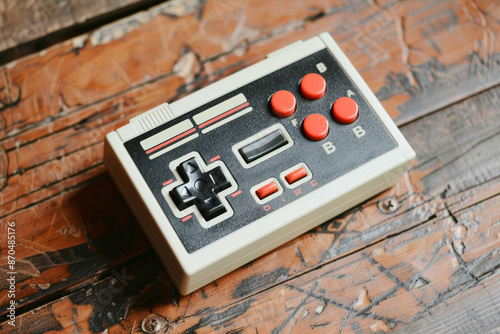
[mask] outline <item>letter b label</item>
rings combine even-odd
[[[320,73],[324,73],[327,69],[327,68],[324,63],[320,62],[321,63],[316,64],[316,66],[318,70]]]
[[[336,147],[330,142],[325,142],[322,146],[325,151],[328,155],[332,153],[336,150]]]
[[[358,127],[353,128],[353,131],[355,135],[356,135],[358,139],[359,138],[363,137],[366,133],[364,129],[360,126],[356,126]]]

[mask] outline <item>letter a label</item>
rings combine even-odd
[[[355,135],[356,135],[358,139],[359,138],[363,137],[366,133],[364,129],[360,126],[356,126],[358,127],[353,128],[353,131]]]

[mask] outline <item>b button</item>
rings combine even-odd
[[[321,98],[325,95],[326,89],[326,82],[324,78],[320,75],[315,73],[310,73],[303,77],[301,81],[300,86],[301,94],[307,99],[312,100],[316,100]]]
[[[319,141],[323,139],[328,135],[329,129],[329,124],[327,120],[323,115],[319,114],[311,114],[304,119],[303,126],[303,131],[305,136],[309,139],[315,141]]]

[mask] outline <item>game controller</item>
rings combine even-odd
[[[300,41],[272,53],[265,59],[173,103],[165,103],[130,120],[128,124],[108,134],[105,141],[104,159],[110,173],[150,240],[180,293],[188,294],[391,186],[407,171],[416,155],[364,81],[329,34],[324,33],[305,41]]]

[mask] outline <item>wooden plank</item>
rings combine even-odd
[[[103,19],[114,13],[132,9],[137,7],[156,3],[156,1],[139,0],[100,0],[91,2],[83,0],[51,0],[14,2],[3,0],[0,3],[0,53],[6,50],[44,37],[62,31],[66,31],[72,28],[79,28],[89,21],[96,22],[96,19]]]
[[[180,319],[170,318],[165,306],[153,305],[152,311],[170,321],[172,332],[189,332],[194,330],[235,331],[254,333],[309,332],[315,330],[322,332],[358,333],[385,332],[394,329],[404,329],[416,319],[432,314],[434,306],[454,302],[459,294],[473,287],[496,289],[493,293],[498,294],[497,285],[490,286],[500,277],[500,257],[495,248],[500,245],[498,222],[500,218],[500,195],[464,212],[464,220],[457,216],[457,223],[450,217],[427,223],[413,230],[382,242],[302,276],[233,304],[202,314]],[[462,324],[476,318],[478,322],[488,319],[489,324],[481,329],[488,330],[498,328],[500,321],[494,308],[481,309],[486,313],[476,315],[470,305],[460,304],[469,314],[461,321],[451,322],[447,329],[453,332]],[[436,332],[436,323],[447,323],[446,317],[429,324],[427,333]],[[126,331],[130,326],[130,321],[139,321],[130,314],[120,325],[127,324]],[[481,213],[482,218],[470,224],[467,216]]]
[[[109,177],[102,176],[102,168],[99,175],[90,182],[84,182],[65,189],[57,196],[49,197],[28,209],[22,211],[12,218],[2,221],[1,230],[7,236],[7,221],[16,221],[16,299],[18,308],[22,310],[22,307],[63,295],[71,288],[88,285],[100,274],[109,272],[110,268],[142,254],[150,249],[150,244]],[[8,240],[2,237],[2,270],[6,271],[7,256],[5,244]],[[6,293],[8,288],[3,281],[0,289]],[[4,298],[1,303],[5,305],[8,298]]]
[[[500,329],[500,314],[498,311],[500,308],[500,282],[497,274],[485,281],[484,285],[477,285],[462,293],[456,295],[451,298],[445,303],[437,305],[428,314],[403,329],[401,333],[455,333],[497,333]]]
[[[5,124],[2,145],[6,148],[2,156],[4,174],[2,196],[2,217],[19,221],[31,220],[38,216],[44,222],[36,225],[23,236],[26,240],[39,236],[57,250],[69,248],[76,246],[70,235],[67,240],[58,235],[48,236],[43,229],[53,220],[60,226],[65,223],[61,208],[83,212],[90,208],[68,203],[63,200],[76,193],[85,192],[85,183],[94,181],[95,189],[111,186],[92,180],[104,170],[100,162],[101,140],[106,132],[124,123],[128,117],[184,92],[182,85],[189,82],[199,85],[206,79],[201,75],[201,81],[186,81],[186,73],[192,73],[197,63],[190,60],[189,52],[178,58],[182,52],[182,43],[170,44],[172,52],[164,68],[176,67],[174,73],[164,69],[151,77],[158,81],[145,80],[144,87],[137,84],[144,74],[136,64],[134,68],[138,73],[131,88],[127,88],[119,81],[125,77],[120,76],[110,81],[112,87],[106,91],[107,85],[97,85],[106,93],[102,96],[93,86],[99,84],[88,74],[88,68],[95,64],[108,65],[97,56],[104,52],[108,56],[116,53],[126,53],[127,47],[135,46],[152,26],[145,23],[140,32],[134,31],[124,34],[133,41],[123,47],[121,41],[113,41],[111,32],[123,31],[133,19],[119,25],[114,25],[93,34],[102,45],[88,46],[76,54],[72,44],[56,47],[39,57],[31,57],[4,70],[4,93],[8,98],[3,113]],[[377,204],[377,200],[367,203],[364,214],[378,217],[369,222],[364,216],[361,220],[357,209],[351,216],[350,227],[357,231],[365,231],[359,238],[342,235],[343,242],[331,247],[326,259],[350,252],[365,245],[367,240],[373,242],[389,231],[405,228],[401,221],[394,221],[382,228],[374,229],[378,224],[385,221],[386,217],[378,212]],[[195,3],[170,3],[154,10],[165,15],[159,18],[151,13],[141,14],[160,22],[167,19],[169,24],[180,26],[176,31],[188,40],[194,26],[199,28],[200,24],[195,16],[201,7]],[[50,112],[55,96],[52,92],[42,93],[48,83],[43,80],[61,75],[52,75],[54,61],[61,64],[67,62],[73,64],[62,72],[93,81],[80,87],[63,87],[52,78],[50,86],[59,89],[64,88],[72,99],[58,97],[58,113],[37,119],[43,113]],[[204,45],[199,41],[198,51],[203,57],[201,63],[206,68],[213,65],[212,79],[235,70],[228,65],[241,58],[236,51],[230,54],[220,53],[224,48],[216,48],[215,58],[210,58],[214,43]],[[302,33],[294,31],[289,36],[283,34],[251,44],[245,56],[249,63],[277,46],[272,44],[277,41],[282,44]],[[27,289],[21,305],[27,305],[56,291],[62,291],[82,280],[84,275],[78,275],[73,279],[48,283],[54,289],[40,293],[40,289]],[[394,193],[402,202],[402,210],[420,203],[445,190],[437,180],[428,190],[432,194],[425,198],[412,197],[408,200],[408,194],[415,193],[403,184]],[[102,271],[90,267],[86,274],[89,278],[107,271],[113,265],[131,258],[137,254],[124,252],[123,258],[104,266]],[[421,223],[432,209],[425,208],[412,211],[411,224]],[[34,78],[41,81],[38,91],[24,100],[20,98]],[[207,7],[203,13],[206,20],[217,20],[221,12],[216,8]],[[336,234],[329,235],[321,241],[327,245],[338,239],[343,227],[339,229],[335,224],[326,228],[337,230]],[[26,277],[25,285],[35,284],[40,274],[35,271]],[[341,9],[370,17],[368,14],[348,6]],[[84,230],[87,222],[74,218],[79,230]],[[314,24],[322,24],[311,29],[320,30],[331,18],[326,21],[316,20]],[[309,265],[316,265],[322,258],[315,258],[312,251]],[[12,73],[24,76],[23,80],[12,80]],[[31,256],[31,250],[21,254],[22,259]],[[440,122],[444,127],[441,131],[448,131],[451,125]],[[448,158],[453,160],[458,152],[452,150]],[[138,248],[144,252],[150,246],[139,244]],[[413,144],[420,145],[424,137],[418,137]],[[236,6],[231,9],[236,12],[247,9]],[[475,126],[476,136],[484,128]],[[72,72],[80,66],[86,67],[81,71]],[[449,146],[452,139],[440,144]],[[55,264],[46,269],[58,270]],[[81,93],[88,89],[92,92],[87,95]],[[92,242],[82,237],[83,244]],[[51,238],[62,241],[53,244]],[[130,59],[126,59],[123,64],[130,64]],[[25,113],[22,117],[16,120],[19,114]],[[432,170],[435,166],[423,166]],[[223,70],[219,74],[214,69]],[[9,127],[7,120],[13,121]],[[416,170],[418,180],[420,170]],[[414,217],[421,215],[423,220]],[[61,207],[53,203],[62,203]],[[318,253],[325,250],[320,247]]]
[[[366,76],[372,88],[387,72],[387,67],[377,65],[383,60],[374,57],[374,66],[365,66],[368,49],[348,47],[360,43],[359,37],[344,35],[347,18],[361,25],[379,19],[376,4],[356,2],[350,5],[334,1],[330,5],[318,4],[318,9],[273,11],[271,22],[262,13],[262,7],[249,8],[238,2],[222,9],[213,2],[202,5],[197,2],[180,2],[164,5],[66,44],[55,47],[40,55],[11,64],[2,70],[1,145],[2,218],[23,222],[21,259],[25,260],[26,267],[20,282],[22,288],[20,306],[26,309],[45,301],[52,295],[85,285],[98,275],[109,274],[111,268],[146,252],[150,247],[136,225],[123,232],[119,223],[110,227],[99,223],[101,208],[95,208],[86,200],[103,192],[114,194],[99,200],[122,204],[113,208],[106,219],[114,219],[118,222],[133,220],[121,199],[107,179],[97,177],[104,172],[100,156],[103,134],[124,123],[127,118],[168,99],[173,99],[259,59],[266,53],[297,38],[306,38],[328,27],[364,74],[373,71],[373,77]],[[317,235],[304,237],[303,247],[288,245],[234,279],[240,282],[252,276],[251,271],[260,273],[237,291],[240,299],[274,284],[383,238],[389,233],[397,233],[425,221],[440,209],[442,196],[462,195],[461,191],[482,182],[493,182],[499,165],[495,131],[498,127],[498,94],[494,92],[482,101],[458,106],[448,119],[425,118],[437,127],[419,125],[418,130],[403,129],[419,153],[419,163],[400,185],[323,227]],[[93,248],[94,243],[101,246],[107,239],[95,240],[83,232],[91,224],[94,234],[103,235],[110,229],[121,234],[138,233],[143,241],[125,242],[119,256],[106,247],[102,252]],[[395,196],[402,203],[395,220],[378,211],[378,203],[389,196]],[[464,15],[453,3],[444,1],[438,4],[452,11],[457,10],[459,19],[447,28],[470,24],[477,18]],[[405,6],[408,16],[431,11],[433,3],[422,1]],[[388,18],[373,36],[383,41],[393,29]],[[480,154],[481,171],[471,171],[462,154],[467,157]],[[474,42],[460,42],[449,49],[466,57]],[[271,270],[279,256],[292,259],[285,269]],[[92,252],[72,257],[60,267],[59,255],[78,253],[87,248]],[[489,18],[496,15],[494,4],[482,1],[481,8],[489,8]],[[465,68],[458,56],[445,66]],[[83,266],[88,256],[102,266]],[[462,121],[458,122],[468,109],[478,111]],[[435,134],[448,132],[454,135],[435,138]],[[457,126],[470,136],[460,138]],[[167,46],[157,47],[157,40],[166,40]],[[40,261],[47,253],[56,260]],[[232,293],[226,282],[226,290],[218,288],[228,295]],[[209,307],[211,300],[196,305]],[[243,21],[230,21],[231,14]],[[34,256],[37,267],[29,268]],[[433,33],[436,22],[427,26]],[[390,56],[386,64],[398,59]],[[291,18],[290,32],[285,29]],[[391,111],[391,102],[383,102]],[[447,30],[438,30],[440,34],[447,34]],[[297,254],[299,248],[304,263]],[[41,244],[51,247],[39,249]]]
[[[227,35],[227,30],[198,32],[211,23],[227,24],[220,19],[230,14],[244,16],[256,20],[255,14],[238,2],[223,8],[210,2],[204,7],[196,1],[168,3],[77,39],[68,44],[55,47],[39,56],[28,58],[5,68],[2,77],[2,110],[0,128],[3,138],[0,142],[3,148],[0,180],[4,187],[0,203],[0,216],[4,217],[58,190],[48,191],[43,187],[58,188],[55,184],[98,165],[97,146],[106,132],[123,124],[126,119],[168,99],[174,99],[211,81],[227,74],[244,65],[255,61],[268,52],[297,38],[305,38],[324,29],[326,25],[336,24],[333,33],[375,90],[383,89],[376,81],[388,75],[387,66],[367,66],[367,53],[356,47],[362,40],[359,34],[344,36],[336,22],[350,16],[352,20],[367,24],[375,20],[373,25],[382,24],[376,38],[385,39],[396,13],[412,16],[416,13],[426,13],[434,7],[427,2],[385,9],[393,15],[382,21],[373,7],[364,3],[345,4],[333,2],[333,7],[318,7],[319,13],[328,13],[313,20],[309,18],[315,13],[308,9],[292,17],[304,31],[293,30],[287,34],[279,33],[283,23],[293,12],[278,14],[272,28],[278,30],[271,35],[267,23],[258,20],[251,26],[262,26],[263,32],[245,29],[236,37]],[[63,157],[78,162],[91,146],[94,152],[82,164],[61,162]],[[395,118],[398,112],[388,99],[385,104]],[[438,5],[452,12],[455,5],[445,1]],[[217,43],[202,36],[207,33],[218,34]],[[480,5],[491,10],[493,17],[497,11],[490,2]],[[470,24],[466,16],[456,20],[454,24]],[[446,100],[432,101],[436,104],[429,111],[439,107]],[[164,34],[167,25],[176,35]],[[460,51],[474,52],[466,47],[460,43]],[[418,34],[423,27],[419,25],[411,35]],[[449,66],[463,68],[460,64],[451,62]],[[433,22],[425,31],[434,31]],[[166,40],[159,48],[157,40]],[[412,111],[411,118],[421,115]],[[203,8],[201,22],[197,17]],[[123,43],[116,36],[121,36],[127,42]],[[399,57],[392,57],[386,61],[394,61]],[[388,48],[394,55],[398,50]],[[443,94],[446,99],[453,95]],[[242,45],[248,46],[242,52]]]
[[[409,332],[435,333],[444,327],[455,332],[468,327],[473,332],[484,332],[500,327],[499,311],[493,306],[498,305],[500,266],[500,256],[497,250],[500,245],[500,194],[459,212],[451,213],[445,209],[437,213],[437,217],[415,228],[384,240],[374,245],[293,278],[288,277],[285,282],[277,286],[257,290],[254,294],[241,298],[236,298],[238,285],[233,291],[232,298],[220,298],[217,288],[209,289],[182,298],[177,295],[156,257],[114,272],[112,276],[96,284],[42,307],[34,312],[22,315],[16,331],[25,333],[42,329],[55,333],[83,330],[99,332],[110,326],[108,333],[137,331],[156,327],[158,332],[192,333],[211,332],[242,333],[323,332],[358,333],[385,332],[393,329]],[[36,326],[39,312],[56,320]],[[259,275],[259,281],[271,281],[270,277]],[[460,317],[449,312],[458,308]],[[472,296],[482,296],[484,300],[476,301]],[[211,305],[200,309],[198,303]],[[459,302],[466,297],[469,303]]]
[[[41,127],[54,118],[60,118],[79,109],[140,85],[153,84],[165,76],[176,75],[179,81],[176,91],[183,94],[233,71],[261,59],[266,54],[295,40],[308,38],[322,31],[330,31],[373,89],[384,102],[390,114],[401,123],[464,97],[480,79],[479,90],[498,82],[500,42],[493,38],[482,41],[483,37],[498,30],[499,3],[494,1],[482,1],[476,11],[489,13],[484,19],[449,0],[436,2],[428,0],[385,5],[379,8],[377,2],[355,1],[309,2],[305,8],[290,6],[284,10],[279,2],[265,1],[269,6],[245,6],[243,1],[224,7],[220,1],[210,1],[204,4],[191,0],[165,4],[50,49],[7,66],[6,72],[13,89],[21,91],[21,99],[15,105],[15,113],[4,113],[5,123],[3,130],[5,134],[15,135],[23,145],[29,139],[22,134],[29,129]],[[468,31],[466,40],[453,38],[462,31]],[[486,59],[483,66],[474,66],[477,60]],[[487,43],[484,50],[477,50],[481,42]],[[398,43],[404,37],[410,44]],[[477,21],[484,21],[484,30]],[[422,16],[435,19],[421,20]],[[418,111],[410,106],[419,105]],[[281,10],[271,11],[272,6]]]
[[[146,96],[150,102],[146,107],[162,102],[166,98],[174,98],[180,85],[185,82],[183,78],[167,73],[167,77],[144,87],[133,88],[113,98],[103,98],[105,102],[97,104],[91,100],[81,101],[69,101],[66,95],[61,94],[56,98],[51,92],[44,98],[35,97],[40,100],[42,113],[53,109],[50,104],[57,103],[57,116],[43,115],[39,124],[27,130],[11,129],[6,128],[8,119],[18,124],[23,124],[23,120],[15,120],[16,115],[23,115],[24,120],[36,121],[37,115],[28,105],[39,106],[38,102],[33,101],[27,105],[18,105],[22,100],[22,85],[14,84],[5,70],[3,87],[7,97],[5,107],[15,105],[4,111],[4,134],[10,133],[2,142],[5,151],[3,160],[11,163],[3,164],[4,173],[1,178],[5,184],[10,177],[8,188],[3,191],[4,199],[2,204],[8,207],[0,215],[4,216],[16,209],[24,208],[24,205],[14,205],[15,198],[27,195],[23,190],[33,193],[41,190],[40,184],[50,184],[57,181],[58,176],[45,172],[55,165],[55,160],[81,150],[87,145],[93,145],[100,141],[107,130],[122,124],[125,120],[117,124],[108,122],[120,117],[133,115],[147,108],[127,108]],[[192,4],[174,4],[154,9],[161,13],[175,13],[182,16],[174,22],[184,26],[195,24],[191,18],[197,7]],[[85,70],[76,72],[75,76],[89,78],[87,67],[100,62],[91,51],[88,56],[92,57],[92,65],[86,65],[91,59],[84,59],[83,50],[78,56],[84,63],[76,63],[64,70],[58,69],[55,73],[72,73],[73,66],[83,66]],[[49,63],[58,58],[59,68],[70,58],[74,60],[75,56],[71,51],[73,46],[58,49],[58,53],[50,52],[46,55]],[[99,131],[79,141],[75,140],[73,145],[68,145],[67,138],[77,138],[77,133],[82,137],[89,129],[83,125],[89,123],[89,119],[95,123],[108,125]],[[57,80],[51,79],[51,84],[47,85],[43,84],[43,78],[55,77],[46,75],[43,69],[50,64],[36,60],[36,64],[23,64],[30,68],[40,66],[42,71],[35,79],[29,74],[29,83],[34,79],[42,81],[43,86],[57,87]],[[93,160],[76,168],[58,166],[65,177],[78,173],[82,170],[96,164],[98,161]],[[185,54],[177,63],[173,57],[165,66],[173,67],[174,63],[182,65],[179,71],[183,73],[194,65]],[[122,31],[123,26],[107,28],[95,34],[101,36],[95,40],[106,40],[106,36],[110,36],[114,33]],[[33,175],[53,176],[47,180],[35,178],[38,182],[32,183]],[[106,113],[100,113],[101,108],[107,109],[111,108],[119,110],[110,110]],[[72,86],[70,92],[82,96]],[[87,107],[74,107],[74,103],[83,105]],[[26,198],[27,203],[33,202],[32,198]],[[182,54],[180,43],[177,51]],[[114,50],[123,53],[127,53],[126,50]],[[228,54],[219,58],[229,58]],[[21,185],[29,184],[29,189]],[[28,97],[25,102],[33,99]],[[45,168],[39,168],[43,164]]]
[[[253,298],[275,286],[279,287],[296,277],[304,277],[316,272],[315,268],[322,268],[338,262],[331,262],[356,251],[355,256],[361,256],[368,245],[393,235],[408,237],[408,233],[413,236],[415,226],[432,224],[436,221],[445,221],[445,225],[460,219],[468,219],[487,203],[491,203],[492,215],[497,211],[496,202],[484,202],[491,197],[497,200],[500,192],[500,136],[498,130],[500,122],[499,106],[500,88],[496,88],[403,127],[402,131],[417,151],[418,160],[410,172],[398,185],[348,212],[226,276],[185,298],[178,296],[164,273],[156,275],[162,277],[162,282],[154,283],[169,287],[161,291],[160,304],[168,314],[167,319],[195,318],[201,315],[209,315],[215,312],[214,305],[235,305]],[[123,211],[124,202],[114,195],[106,199],[96,199],[98,209],[80,204],[97,195],[97,190],[88,191],[77,187],[64,197],[76,199],[59,206],[67,212],[75,212],[65,216],[58,216],[50,221],[63,227],[69,215],[75,228],[87,228],[92,225],[92,235],[103,236],[97,241],[95,237],[86,241],[84,235],[76,245],[96,245],[105,246],[110,230],[126,236],[138,230],[138,226],[130,226],[130,231],[121,231],[119,221],[128,221],[130,214]],[[94,277],[98,274],[109,273],[112,267],[137,255],[135,247],[144,247],[148,242],[141,241],[130,244],[130,240],[124,236],[119,246],[123,250],[117,258],[111,251],[117,247],[106,248],[100,252],[92,251],[86,255],[96,261],[104,261],[104,265],[85,269],[80,274],[84,277]],[[54,283],[49,279],[48,283],[59,289],[65,289],[81,281],[82,277],[69,277],[65,273],[66,281]],[[396,198],[399,204],[398,210],[391,214],[384,211],[380,204],[389,197]],[[469,234],[469,240],[493,252],[497,246],[482,239],[475,239]],[[107,220],[117,222],[108,229],[101,224],[102,216],[99,212],[106,207]],[[429,136],[431,131],[442,134],[434,138],[434,142],[422,145],[422,136]],[[42,275],[48,271],[58,276],[60,267],[48,265],[47,269],[40,267]],[[92,188],[106,191],[111,186],[97,181],[91,184]],[[55,245],[50,239],[55,234],[46,232],[44,241],[32,240],[41,244]],[[59,214],[59,207],[48,207],[46,217]],[[28,291],[26,305],[40,297],[40,288],[37,296]],[[126,316],[122,313],[114,314],[114,320],[106,320],[108,325]],[[147,316],[149,312],[138,305],[139,318]],[[34,282],[41,277],[33,274],[25,279],[27,283]],[[102,320],[104,310],[87,315]],[[468,253],[474,248],[464,243],[466,252],[464,256],[469,262]],[[72,266],[78,264],[77,259],[75,264],[69,263],[64,271],[72,273]],[[255,306],[257,315],[266,310],[265,306]],[[80,224],[77,216],[79,210],[86,218]],[[37,210],[22,210],[23,215],[41,211]],[[68,241],[59,236],[61,245],[67,245]],[[495,236],[493,232],[478,232],[483,239],[485,233]],[[119,205],[114,209],[108,207],[110,202]],[[27,230],[23,240],[30,236],[32,230]],[[145,266],[162,267],[157,264],[145,264]],[[85,305],[93,303],[82,297]],[[135,271],[140,272],[146,269],[139,266]],[[466,162],[474,156],[474,164]],[[164,305],[164,300],[170,301],[172,305]],[[469,214],[455,213],[460,210],[465,211]],[[137,292],[130,292],[133,299]],[[471,253],[473,257],[483,253]],[[106,327],[92,327],[102,330]],[[142,289],[146,286],[138,282]],[[442,279],[436,274],[437,280]],[[494,216],[489,221],[494,222]]]

